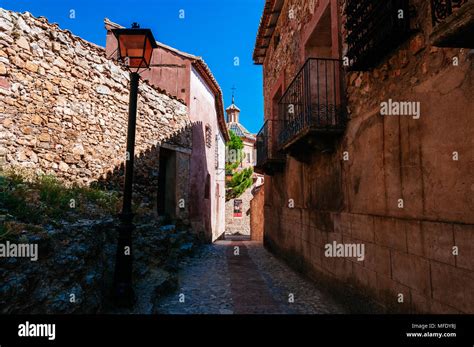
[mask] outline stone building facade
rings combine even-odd
[[[443,34],[443,23],[434,24],[430,2],[421,0],[376,2],[370,0],[361,14],[368,15],[362,20],[355,18],[357,0],[266,0],[254,54],[254,62],[263,65],[266,130],[256,142],[266,156],[257,158],[256,170],[265,173],[265,207],[264,240],[266,246],[317,280],[344,294],[348,291],[370,298],[383,309],[392,312],[474,313],[474,203],[472,197],[473,148],[472,143],[473,117],[472,53],[468,35],[461,35],[456,44],[450,44],[449,36],[460,27],[457,20],[465,26],[473,9],[471,1],[460,1],[463,6],[446,19],[451,25]],[[341,245],[365,245],[365,255],[362,261],[352,257],[329,257],[325,246],[334,242]],[[382,16],[387,16],[383,27],[372,28],[372,34],[355,35],[362,25],[371,25]],[[414,108],[401,116],[400,105]],[[375,39],[364,48],[364,38]],[[394,112],[385,112],[384,105]]]
[[[242,235],[249,236],[251,235],[250,222],[250,204],[253,197],[252,191],[252,187],[249,187],[243,194],[237,198],[226,201],[225,208],[225,222],[226,220],[225,234],[229,236],[234,235]]]
[[[225,122],[224,115],[222,92],[220,87],[209,68],[202,58],[183,52],[157,41],[158,47],[154,49],[150,69],[142,73],[142,78],[157,88],[165,90],[172,95],[185,101],[188,106],[187,112],[191,122],[192,140],[192,149],[190,153],[189,180],[183,183],[189,187],[189,198],[183,201],[189,208],[189,218],[194,230],[210,241],[214,241],[224,233],[225,223],[225,143],[229,138]],[[105,27],[107,31],[106,48],[107,58],[116,59],[117,41],[110,30],[123,27],[105,18]],[[177,168],[171,170],[166,176],[181,177],[181,171]],[[176,206],[178,201],[166,201],[164,206]],[[173,151],[167,150],[168,155],[172,161],[175,155]]]
[[[41,17],[37,19],[28,13],[21,14],[0,9],[0,148],[5,166],[28,168],[37,172],[52,174],[69,183],[74,182],[85,185],[95,182],[117,190],[123,180],[128,110],[129,75],[126,70],[107,58],[105,49],[78,37]],[[160,155],[160,146],[176,151],[175,169],[180,173],[172,183],[174,187],[173,196],[167,196],[173,200],[189,197],[190,154],[192,150],[192,130],[187,106],[183,101],[142,81],[139,88],[135,159],[135,192],[140,194],[140,202],[155,206],[158,186]],[[176,218],[189,219],[188,208],[179,208],[174,205]]]

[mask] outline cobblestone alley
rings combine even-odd
[[[179,275],[179,287],[177,291],[170,295],[163,298],[155,307],[155,312],[166,314],[306,314],[345,313],[344,308],[326,293],[322,292],[315,284],[305,279],[264,249],[261,243],[246,241],[220,241],[211,245],[202,246],[195,256],[187,259],[182,263]]]

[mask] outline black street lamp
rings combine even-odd
[[[125,179],[122,211],[120,215],[120,224],[118,228],[119,235],[117,249],[114,279],[113,297],[114,301],[118,306],[127,307],[133,306],[135,299],[132,282],[132,233],[135,228],[133,223],[132,202],[132,193],[136,124],[137,100],[140,68],[149,68],[153,50],[157,45],[150,29],[141,29],[137,23],[133,23],[132,28],[128,29],[114,29],[112,31],[118,42],[118,59],[123,61],[130,71],[130,85],[129,112],[127,136],[127,147],[125,167]]]

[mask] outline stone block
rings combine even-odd
[[[411,303],[410,288],[398,282],[393,280],[385,275],[376,274],[377,296],[381,302],[385,305],[390,312],[409,312],[411,307]],[[400,298],[404,299],[401,301],[403,302],[399,302]]]
[[[324,256],[324,253],[322,256],[322,267],[332,274],[338,279],[344,281],[354,277],[353,276],[352,263],[344,258],[329,258]],[[370,281],[364,281],[368,284]]]
[[[311,250],[311,245],[309,242],[301,240],[301,248],[302,252],[301,253],[303,257],[306,262],[311,263],[311,257],[312,259]]]
[[[357,285],[361,287],[372,295],[376,293],[377,289],[376,272],[366,268],[356,263],[347,261],[347,263],[352,264],[352,277],[355,281]]]
[[[432,301],[431,297],[429,297],[420,293],[415,290],[411,289],[410,291],[411,299],[411,305],[412,307],[411,312],[414,313],[424,314],[432,312],[431,311],[431,301]]]
[[[418,34],[411,39],[409,44],[410,52],[414,55],[415,55],[425,48],[425,42],[423,34]]]
[[[348,213],[335,213],[334,215],[333,213],[334,232],[339,233],[350,235],[351,235],[351,215]]]
[[[4,77],[0,77],[0,94],[5,93],[9,94],[10,92],[9,90],[11,86],[7,78]]]
[[[322,258],[324,255],[322,245],[319,245],[311,244],[311,263],[320,266],[322,265]]]
[[[474,225],[468,225],[454,224],[454,236],[455,244],[458,248],[458,254],[455,258],[456,262],[456,266],[462,268],[472,271],[474,271]]]
[[[407,251],[407,244],[406,233],[405,228],[403,222],[399,220],[394,218],[384,217],[374,217],[375,243],[389,248],[398,250],[403,251]]]
[[[327,239],[326,243],[328,243],[332,244],[334,241],[339,244],[343,242],[342,234],[328,232],[324,234],[328,235],[327,236],[326,241]]]
[[[325,233],[317,229],[313,228],[311,230],[310,228],[309,234],[310,242],[313,244],[320,245],[324,245],[326,242],[327,244],[327,233]]]
[[[453,225],[448,223],[426,222],[422,222],[422,230],[421,243],[423,246],[423,255],[428,258],[452,265],[455,265],[455,261],[453,253],[454,240]]]
[[[436,300],[432,300],[431,302],[430,309],[430,313],[433,314],[462,314],[463,312],[452,307],[448,305],[442,303]]]
[[[431,296],[430,269],[428,260],[418,256],[396,251],[392,251],[391,254],[392,276],[393,279],[409,287],[418,291],[426,296]]]
[[[25,63],[25,69],[31,72],[35,73],[37,72],[39,67],[38,65],[28,61],[28,62]]]
[[[417,255],[424,256],[423,246],[423,242],[421,226],[421,222],[417,221],[404,221],[404,223],[407,239],[407,247],[408,253]]]
[[[444,304],[448,305],[464,313],[474,313],[474,272],[457,268],[453,266],[432,261],[431,266],[433,298]]]
[[[42,142],[49,142],[51,138],[49,134],[47,133],[42,133],[38,136],[38,140]]]
[[[368,215],[354,214],[351,217],[351,229],[352,237],[361,240],[370,242],[374,242],[374,217]]]
[[[380,246],[376,244],[366,243],[365,246],[365,258],[363,262],[363,266],[376,272],[384,275],[391,276],[391,262],[390,251],[388,248]],[[352,260],[357,262],[356,257]]]
[[[19,47],[25,50],[30,50],[30,46],[28,41],[25,36],[20,36],[16,42],[16,43]]]

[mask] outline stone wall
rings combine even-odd
[[[313,149],[309,160],[303,163],[288,155],[284,172],[265,179],[265,244],[319,281],[323,279],[334,288],[350,288],[373,299],[386,310],[407,312],[474,313],[474,222],[472,192],[473,152],[471,139],[473,102],[472,95],[472,58],[466,49],[442,49],[429,45],[431,29],[429,1],[415,0],[416,16],[411,22],[418,30],[374,69],[366,72],[347,72],[345,81],[350,121],[343,137],[336,142],[334,153],[323,153]],[[272,115],[272,97],[280,84],[284,91],[304,62],[302,37],[323,6],[337,7],[339,23],[333,23],[332,39],[340,39],[342,50],[337,56],[342,57],[346,50],[342,11],[345,1],[323,0],[317,2],[286,0],[275,31],[280,34],[280,43],[269,45],[264,64],[265,118],[270,119]],[[421,118],[380,116],[380,103],[389,99],[403,101],[419,101],[421,105]],[[325,257],[324,246],[334,241],[341,243],[363,243],[365,247],[365,260]],[[453,246],[458,247],[459,255],[453,255]],[[288,200],[293,199],[294,208],[289,207]],[[453,64],[453,57],[458,58],[459,65]],[[453,161],[455,151],[460,157]],[[402,293],[404,302],[397,301]],[[287,15],[292,9],[294,16]]]
[[[105,184],[115,184],[122,181],[127,129],[129,76],[126,70],[107,59],[103,48],[82,39],[42,18],[35,18],[29,13],[20,14],[0,9],[0,146],[6,166],[19,166],[53,174],[69,182],[84,184],[99,181]],[[182,149],[188,158],[191,147],[191,134],[186,104],[142,82],[139,89],[137,129],[136,137],[135,180],[137,186],[157,187],[159,147],[165,141],[170,148]],[[185,192],[179,192],[179,198],[186,198]],[[181,177],[187,176],[187,170],[183,170]],[[180,163],[180,167],[189,167]]]
[[[250,203],[253,198],[253,193],[254,185],[245,191],[242,195],[237,198],[237,200],[242,200],[242,217],[234,217],[234,199],[226,201],[225,206],[225,234],[228,235],[238,234],[243,235],[250,236],[251,232],[250,225]]]

